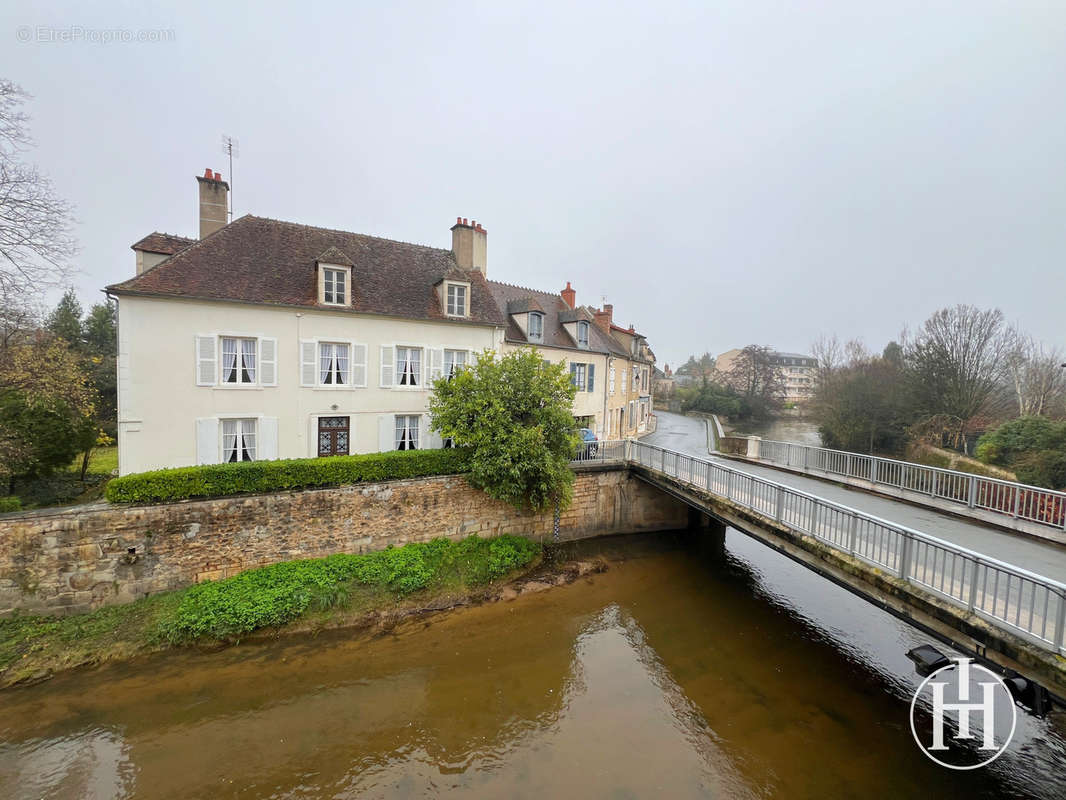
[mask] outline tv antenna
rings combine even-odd
[[[229,159],[230,188],[229,195],[229,200],[230,204],[229,211],[229,217],[231,222],[233,217],[233,183],[234,185],[233,161],[234,157],[239,157],[239,141],[234,137],[222,133],[221,141],[223,153],[228,155]]]

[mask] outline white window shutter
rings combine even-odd
[[[196,360],[197,364],[196,385],[201,386],[216,386],[218,373],[217,362],[217,338],[212,335],[196,335]]]
[[[262,386],[277,386],[277,342],[276,338],[260,337],[259,342],[260,353],[259,358],[260,381]]]
[[[317,351],[316,342],[312,340],[301,340],[300,344],[301,362],[301,386],[313,386],[317,385]]]
[[[431,364],[429,383],[438,380],[442,375],[444,351],[441,349],[432,349],[430,352],[432,361]]]
[[[384,388],[391,388],[394,384],[394,348],[391,346],[382,346],[380,349],[381,362],[380,373],[380,386]]]
[[[219,421],[215,418],[197,418],[196,424],[197,465],[220,463]]]
[[[278,457],[278,418],[274,417],[262,417],[259,421],[259,438],[257,460],[276,460]]]
[[[367,387],[367,354],[368,350],[367,345],[351,342],[351,386],[363,388]]]
[[[421,417],[421,436],[424,442],[420,443],[423,449],[443,449],[443,439],[439,432],[430,430],[431,418],[428,414]]]
[[[388,414],[379,416],[379,452],[388,452],[396,449],[396,435],[394,415]]]

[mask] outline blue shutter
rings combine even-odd
[[[587,391],[590,393],[594,391],[594,387],[595,365],[590,363],[587,368],[588,369],[587,378]]]

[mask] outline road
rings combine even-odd
[[[734,468],[879,517],[968,548],[983,554],[1066,583],[1066,548],[1040,542],[1016,533],[1010,533],[966,521],[932,510],[871,494],[825,481],[797,475],[767,467],[729,460],[710,455],[707,448],[707,436],[705,421],[657,410],[658,427],[656,432],[642,439],[646,443],[688,454],[723,462]]]

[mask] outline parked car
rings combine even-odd
[[[578,433],[582,439],[582,443],[579,447],[578,459],[588,459],[596,456],[598,451],[598,438],[592,430],[588,428],[579,428]]]

